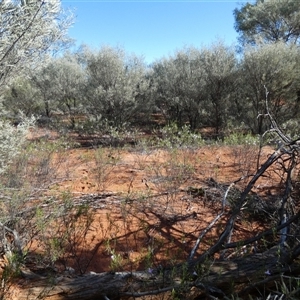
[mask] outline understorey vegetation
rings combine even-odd
[[[299,129],[300,77],[299,27],[300,7],[298,0],[274,0],[246,3],[234,11],[236,31],[241,35],[239,51],[218,41],[204,48],[186,47],[147,66],[142,58],[116,47],[104,46],[94,51],[85,45],[74,51],[65,50],[71,45],[66,32],[73,20],[72,12],[62,11],[60,0],[46,1],[0,1],[0,97],[1,101],[0,138],[0,299],[254,299],[299,299],[300,295],[300,223]],[[54,54],[65,49],[61,55]]]
[[[1,173],[1,224],[3,231],[1,242],[2,299],[93,299],[97,297],[101,299],[204,299],[208,298],[243,299],[250,295],[254,299],[264,299],[278,296],[296,299],[299,295],[299,247],[298,234],[299,210],[298,139],[292,140],[278,126],[268,110],[266,115],[273,128],[260,137],[235,133],[227,134],[223,141],[204,138],[185,127],[167,126],[146,137],[139,132],[121,133],[114,130],[101,138],[90,136],[89,146],[82,148],[82,137],[74,134],[63,137],[57,132],[44,129],[45,135],[35,137],[34,121],[11,129],[15,133],[32,126],[30,140],[24,140],[22,148]],[[113,190],[113,182],[119,182],[119,175],[123,178],[123,190]],[[269,145],[270,135],[274,140],[274,133],[281,142],[278,146]],[[79,168],[83,174],[78,184],[74,171]],[[68,158],[74,150],[78,153],[75,161]],[[265,102],[268,109],[268,93],[267,88]]]

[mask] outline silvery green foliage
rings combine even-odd
[[[82,92],[85,76],[84,70],[78,61],[75,54],[65,53],[63,57],[53,58],[46,64],[37,70],[32,72],[31,83],[38,91],[39,96],[42,101],[44,108],[43,114],[50,117],[52,110],[58,111],[68,116],[72,127],[76,126],[74,117],[83,110],[81,99],[82,97]]]
[[[235,28],[240,34],[240,41],[244,44],[258,44],[264,42],[273,42],[295,43],[293,44],[299,43],[300,29],[300,0],[257,0],[252,4],[247,2],[239,9],[235,9],[234,13],[235,19]]]
[[[70,124],[73,129],[75,126],[75,116],[84,111],[84,108],[81,101],[83,96],[82,93],[85,77],[84,69],[82,67],[79,63],[75,55],[68,53],[66,53],[62,58],[58,58],[51,62],[50,67],[51,71],[51,65],[53,70],[52,77],[52,82],[55,87],[54,96],[57,102],[57,106],[59,110],[69,117]]]
[[[6,0],[0,2],[0,85],[2,85],[21,73],[24,68],[29,65],[32,67],[39,64],[42,56],[50,51],[56,51],[68,40],[66,37],[67,30],[72,22],[73,18],[71,14],[67,14],[62,11],[60,0]]]
[[[26,140],[29,128],[34,125],[35,120],[34,116],[29,119],[24,118],[22,122],[16,127],[7,122],[0,120],[0,142],[1,140],[0,147],[0,174],[2,174],[15,157],[19,154]]]
[[[86,67],[85,105],[88,113],[95,116],[97,120],[104,120],[113,126],[119,127],[132,120],[140,104],[140,96],[148,89],[148,81],[145,76],[146,68],[142,59],[133,55],[127,55],[122,49],[104,46],[96,51],[85,51],[84,63]]]
[[[153,81],[154,79],[156,89],[155,94],[156,105],[169,122],[175,122],[180,128],[187,120],[193,130],[201,123],[206,112],[204,106],[205,96],[202,92],[205,84],[204,80],[205,72],[201,65],[200,52],[198,49],[192,47],[177,51],[173,56],[159,60],[153,64]]]
[[[154,72],[153,78],[156,83],[156,104],[164,115],[168,121],[176,122],[181,128],[187,121],[193,130],[200,126],[214,126],[217,132],[225,121],[226,106],[230,92],[232,87],[231,83],[236,65],[236,61],[234,51],[220,42],[217,42],[211,46],[199,49],[191,47],[177,51],[174,56],[160,60],[153,65]]]
[[[226,46],[221,42],[219,41],[209,46],[201,49],[201,65],[205,73],[203,77],[205,85],[203,92],[206,96],[207,110],[209,113],[211,122],[210,126],[214,127],[217,134],[226,125],[228,114],[228,108],[231,95],[235,87],[237,62],[234,49]]]
[[[269,126],[268,120],[262,116],[266,113],[265,101],[266,93],[265,87],[269,92],[269,106],[271,111],[278,123],[282,123],[289,119],[297,117],[299,109],[300,74],[299,65],[300,54],[299,49],[296,45],[288,45],[279,42],[275,44],[268,44],[246,48],[239,66],[239,73],[236,75],[239,80],[236,91],[236,108],[232,110],[236,115],[241,120],[250,127],[253,133],[263,133]]]
[[[18,116],[21,110],[26,116],[37,115],[41,114],[40,109],[41,104],[39,100],[38,90],[34,87],[29,79],[22,76],[17,78],[9,85],[5,91],[2,96],[3,100],[2,102],[4,110],[7,112],[8,117],[14,117]],[[3,113],[3,109],[0,109],[1,113],[5,116],[5,113]]]

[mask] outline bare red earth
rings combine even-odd
[[[241,177],[246,177],[236,187],[241,189],[249,179],[249,175],[253,174],[256,168],[273,150],[269,147],[265,147],[260,154],[260,162],[257,162],[258,148],[251,146],[205,146],[195,149],[190,148],[169,150],[133,147],[115,148],[80,148],[68,150],[66,158],[59,165],[62,180],[51,187],[51,193],[69,192],[75,202],[89,201],[92,223],[87,233],[78,240],[74,248],[63,254],[60,262],[65,266],[74,268],[76,272],[100,272],[112,270],[132,270],[156,267],[160,265],[175,263],[186,259],[199,235],[220,211],[222,195],[217,191],[213,194],[214,187],[209,184],[213,182],[224,185],[224,191],[229,184]],[[233,239],[236,240],[252,236],[262,228],[263,224],[241,220],[236,225]],[[200,246],[198,253],[211,246],[222,231],[227,218],[226,213],[224,217],[206,236]],[[266,192],[271,193],[279,179],[272,175],[259,181],[253,191],[259,193]],[[42,251],[37,242],[31,249],[37,252]],[[56,138],[55,133],[49,132],[47,138]],[[209,197],[200,191],[209,191]],[[201,193],[191,194],[192,189]],[[59,155],[53,158],[54,162]],[[33,133],[31,139],[36,137]]]

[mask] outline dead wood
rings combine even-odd
[[[22,270],[22,278],[15,281],[9,292],[5,294],[5,299],[16,300],[25,300],[45,299],[50,300],[73,299],[118,299],[147,291],[148,294],[160,293],[169,290],[170,283],[163,283],[162,277],[154,277],[148,272],[121,272],[115,273],[111,272],[98,274],[94,273],[81,276],[70,277],[65,275],[46,278],[32,273],[33,272]]]
[[[185,262],[179,266],[158,270],[131,272],[109,272],[97,274],[96,273],[79,276],[62,274],[58,274],[47,277],[43,277],[25,269],[21,270],[21,276],[14,281],[8,292],[6,292],[5,299],[14,300],[27,300],[42,299],[51,300],[74,299],[90,300],[95,299],[125,299],[131,296],[138,298],[143,295],[149,295],[158,294],[175,289],[189,291],[192,287],[196,287],[200,293],[209,293],[213,292],[223,295],[229,295],[235,291],[245,289],[249,292],[260,284],[270,281],[270,278],[276,279],[285,274],[290,274],[300,270],[300,266],[291,262],[292,253],[291,249],[277,245],[262,253],[257,253],[242,257],[229,260],[213,260],[198,264],[194,261],[194,271],[187,270]]]

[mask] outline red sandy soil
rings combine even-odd
[[[179,262],[187,258],[198,236],[221,210],[221,200],[228,185],[242,176],[247,177],[235,186],[241,189],[249,179],[248,175],[253,174],[257,165],[258,149],[251,146],[205,146],[195,149],[175,149],[171,150],[153,149],[142,149],[138,147],[110,148],[80,148],[68,150],[64,160],[58,166],[63,179],[51,186],[51,193],[70,192],[74,203],[88,201],[91,208],[90,227],[85,235],[80,226],[87,218],[79,218],[77,232],[82,234],[69,248],[69,252],[62,254],[61,265],[73,268],[76,273],[99,272],[114,270],[135,270],[155,267]],[[262,228],[263,224],[240,219],[236,224],[232,241],[255,235]],[[198,251],[198,255],[214,243],[218,235],[223,231],[228,213],[226,213],[219,223],[206,235]],[[259,193],[267,192],[272,195],[274,185],[278,182],[278,178],[271,176],[258,181],[253,191]],[[269,146],[262,150],[260,163],[273,151]],[[36,243],[31,249],[37,252],[43,247]],[[55,133],[48,132],[47,139],[56,138]],[[223,185],[223,189],[216,188],[216,184]],[[61,228],[69,224],[59,223]],[[225,210],[229,212],[229,205]]]

